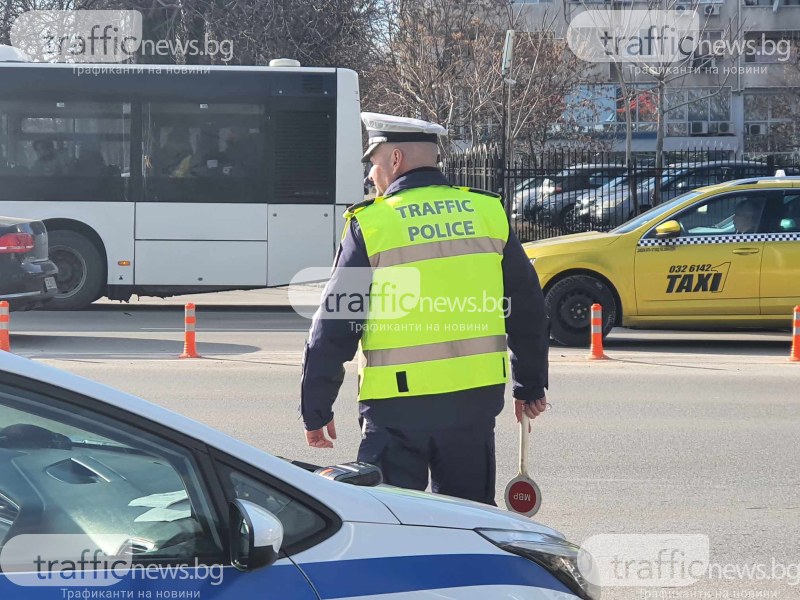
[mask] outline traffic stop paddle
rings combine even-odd
[[[506,507],[511,511],[530,517],[537,513],[541,504],[541,493],[537,484],[529,477],[527,469],[527,462],[529,435],[528,428],[529,419],[523,412],[520,422],[519,470],[519,474],[507,484],[504,495]]]

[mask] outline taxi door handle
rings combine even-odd
[[[755,254],[759,252],[759,248],[738,248],[733,250],[733,253],[739,255],[748,255]]]

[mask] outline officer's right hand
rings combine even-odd
[[[305,432],[308,445],[315,448],[333,448],[333,443],[331,440],[336,440],[336,434],[335,421],[332,419],[325,427],[317,430],[309,431]],[[325,430],[326,430],[331,439],[327,439],[325,435]]]
[[[518,424],[521,420],[523,413],[530,419],[533,419],[545,412],[547,405],[546,395],[536,400],[528,402],[514,398],[515,418]],[[531,431],[530,422],[527,430]]]

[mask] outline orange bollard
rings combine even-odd
[[[202,358],[197,352],[196,345],[195,328],[196,324],[195,305],[194,303],[187,303],[185,306],[185,338],[184,351],[178,358]]]
[[[599,304],[593,304],[591,308],[591,342],[590,353],[588,358],[592,360],[601,360],[609,358],[604,353],[603,347],[602,324],[602,306]]]
[[[800,362],[800,306],[795,306],[793,313],[792,344],[792,347],[789,359],[791,361],[796,361]]]
[[[11,352],[10,345],[9,322],[9,303],[6,301],[0,301],[0,351]]]

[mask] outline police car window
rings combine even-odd
[[[279,519],[284,528],[284,540],[283,547],[288,551],[323,532],[328,527],[328,522],[319,514],[290,494],[258,480],[227,466],[223,466],[225,472],[225,478],[230,485],[233,497],[250,501],[269,511]]]
[[[135,561],[148,562],[183,560],[218,561],[222,553],[218,526],[189,451],[129,425],[41,394],[2,385],[0,389],[0,548],[16,536],[24,534],[52,535],[63,534],[85,534],[94,539],[103,534],[103,549],[110,557],[119,550],[131,552]]]
[[[724,235],[755,233],[759,232],[762,214],[767,200],[767,195],[761,192],[752,192],[748,193],[730,194],[714,197],[705,201],[695,204],[680,212],[674,218],[681,226],[681,237]]]

